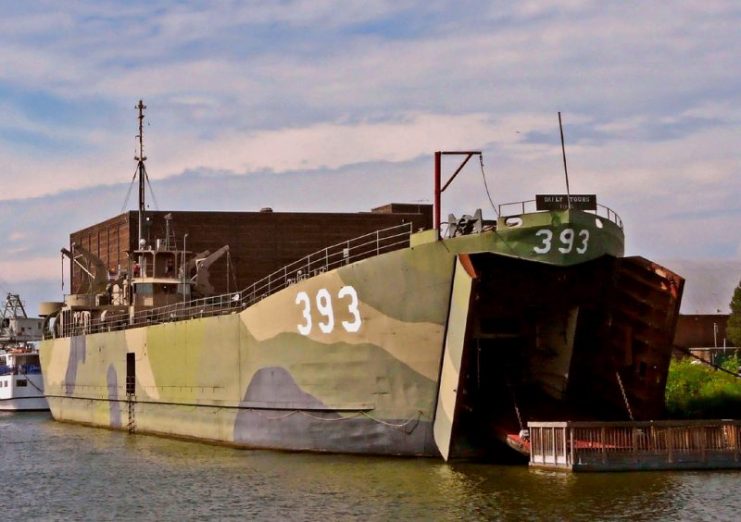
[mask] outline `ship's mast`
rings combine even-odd
[[[569,185],[569,181],[567,167],[565,149],[563,129],[561,117],[561,113],[559,110],[558,117],[560,133],[562,149],[563,162],[565,175],[567,196],[567,208],[571,209],[570,189]]]
[[[147,175],[145,165],[146,157],[143,151],[143,128],[144,110],[146,107],[141,99],[135,108],[138,109],[139,129],[138,140],[139,138],[139,154],[134,159],[138,162],[137,167],[139,186],[138,211],[138,242],[137,247],[141,248],[143,237],[143,225],[145,217],[145,186]]]

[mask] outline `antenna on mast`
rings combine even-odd
[[[138,105],[134,107],[138,109],[139,129],[139,133],[137,137],[139,140],[139,154],[134,158],[137,162],[137,169],[139,185],[138,218],[139,216],[138,231],[138,247],[140,247],[143,239],[143,224],[145,216],[145,187],[147,180],[147,175],[145,165],[146,157],[143,151],[143,129],[144,109],[147,108],[140,99]]]
[[[570,194],[569,181],[567,167],[565,150],[563,129],[562,124],[561,113],[559,110],[558,115],[559,125],[561,141],[562,148],[562,152],[564,168],[566,184],[567,200],[567,208],[571,210],[571,203]]]

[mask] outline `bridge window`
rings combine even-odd
[[[141,283],[136,285],[136,293],[142,295],[152,295],[153,293],[153,285],[150,283]]]

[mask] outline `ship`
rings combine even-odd
[[[28,317],[19,294],[7,293],[0,322],[0,412],[39,411],[49,410],[44,394],[39,355],[35,342],[42,338],[42,319]]]
[[[481,210],[441,222],[441,195],[471,158],[482,158],[481,151],[442,151],[434,153],[434,226],[420,231],[407,222],[331,245],[280,268],[235,292],[197,296],[191,253],[165,239],[149,242],[141,236],[145,209],[140,196],[138,248],[130,252],[129,271],[110,279],[106,292],[67,296],[64,303],[44,303],[45,331],[40,350],[46,396],[55,420],[108,428],[250,448],[340,453],[505,460],[526,447],[528,421],[654,419],[663,416],[664,393],[683,284],[683,278],[646,258],[625,255],[622,219],[611,209],[597,203],[595,195],[554,194],[496,207],[496,219],[484,220]],[[442,177],[443,158],[462,160],[445,185]],[[143,151],[137,158],[141,196],[146,176]]]

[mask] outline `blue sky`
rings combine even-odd
[[[142,97],[148,106],[145,133],[149,172],[160,209],[251,210],[270,205],[278,211],[361,211],[391,201],[431,201],[432,152],[459,148],[484,150],[487,177],[497,203],[531,198],[537,192],[564,191],[556,111],[563,112],[572,191],[592,193],[622,216],[626,226],[627,252],[655,259],[741,259],[741,36],[741,4],[735,1],[631,2],[581,0],[500,2],[302,0],[226,2],[21,2],[5,5],[0,25],[0,153],[5,162],[0,174],[0,232],[6,241],[0,267],[0,289],[22,292],[29,301],[61,298],[59,248],[68,242],[68,233],[120,213],[135,166],[136,102]],[[474,164],[445,196],[443,213],[493,212],[483,193],[480,173]]]

